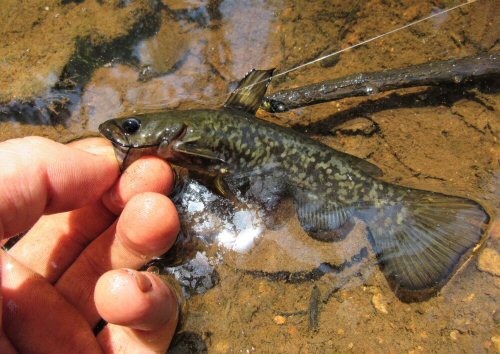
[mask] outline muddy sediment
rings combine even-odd
[[[343,1],[260,1],[238,2],[204,1],[163,1],[160,11],[152,1],[88,1],[81,2],[39,1],[22,6],[13,1],[1,6],[0,15],[10,21],[2,29],[0,91],[0,101],[7,106],[12,100],[29,101],[54,88],[75,55],[79,37],[93,44],[116,43],[129,54],[92,68],[92,75],[74,87],[78,92],[64,118],[48,110],[49,120],[22,120],[6,113],[0,121],[0,140],[27,135],[42,135],[61,141],[94,133],[98,124],[108,118],[139,111],[221,106],[231,88],[251,67],[285,69],[384,32],[456,3],[451,1],[404,1],[390,3],[373,0],[346,5]],[[498,322],[500,279],[495,261],[500,251],[500,234],[497,222],[484,246],[438,295],[424,302],[406,303],[398,298],[376,265],[361,262],[346,273],[331,273],[316,279],[294,283],[272,279],[266,273],[310,271],[323,262],[340,265],[366,247],[369,261],[373,255],[364,233],[344,244],[324,244],[304,236],[294,215],[290,212],[286,232],[274,229],[263,236],[249,254],[226,253],[227,261],[218,267],[219,284],[205,293],[191,297],[182,329],[172,351],[246,352],[371,352],[375,353],[474,352],[494,353],[498,348]],[[464,89],[419,87],[387,92],[367,98],[349,98],[279,114],[258,111],[258,117],[304,132],[334,148],[367,159],[384,170],[384,181],[476,199],[494,216],[500,208],[500,101],[498,83],[488,81]],[[356,73],[385,69],[500,50],[500,29],[494,24],[500,10],[495,1],[483,1],[391,36],[274,80],[270,92]],[[161,24],[150,38],[133,37],[126,45],[116,40],[127,37],[140,21],[150,16],[159,16]]]

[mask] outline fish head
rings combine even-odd
[[[112,142],[116,156],[122,170],[126,169],[130,164],[142,156],[147,155],[153,155],[165,157],[173,143],[184,135],[187,126],[180,121],[174,120],[159,119],[154,115],[138,115],[126,117],[111,119],[103,123],[99,126],[99,130],[102,135]]]

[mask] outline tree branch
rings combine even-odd
[[[389,90],[418,86],[436,86],[454,84],[462,84],[466,82],[496,77],[500,77],[500,53],[491,53],[482,55],[442,61],[435,61],[399,69],[393,69],[381,71],[355,74],[332,80],[325,81],[297,88],[275,92],[264,99],[262,108],[270,112],[282,112],[296,108],[336,100],[347,97],[366,96]]]

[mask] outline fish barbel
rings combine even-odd
[[[430,294],[442,287],[458,267],[482,241],[490,217],[480,204],[468,199],[394,185],[380,180],[381,170],[371,163],[331,148],[296,131],[258,119],[254,115],[265,94],[273,70],[250,72],[229,98],[223,109],[215,110],[204,109],[150,113],[106,121],[99,128],[102,134],[113,143],[118,158],[124,168],[142,155],[156,155],[199,174],[211,177],[216,189],[223,195],[238,192],[272,210],[284,196],[292,196],[301,226],[311,237],[323,241],[335,241],[345,237],[355,216],[367,223],[371,243],[384,272],[390,283],[400,291],[409,294]]]

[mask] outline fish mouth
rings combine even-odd
[[[123,132],[121,128],[115,120],[109,120],[99,125],[99,132],[106,138],[112,142],[114,146],[119,146],[125,148],[130,148],[132,147],[129,142],[127,135]]]
[[[151,146],[145,147],[139,147],[139,148],[127,146],[121,146],[113,143],[113,146],[116,158],[118,161],[121,171],[123,171],[134,162],[143,156],[150,155],[157,156],[158,145]]]
[[[124,149],[137,148],[145,148],[156,147],[161,143],[157,142],[150,144],[145,144],[131,143],[129,140],[129,135],[123,132],[121,125],[117,121],[113,119],[100,124],[99,128],[99,132],[106,138],[111,141],[114,146],[120,147]]]
[[[115,156],[119,164],[121,171],[125,170],[131,162],[127,161],[129,159],[127,159],[132,148],[128,147],[124,147],[116,144],[113,141],[113,147],[115,154]]]
[[[153,155],[166,159],[170,156],[172,148],[172,144],[186,134],[187,126],[183,125],[164,130],[152,137],[147,134],[136,136],[135,139],[141,143],[134,143],[130,141],[130,135],[124,132],[122,127],[117,120],[113,119],[102,123],[99,127],[100,133],[106,138],[111,141],[121,170],[125,170],[128,166],[141,157],[147,155]],[[149,140],[149,145],[146,141]]]

